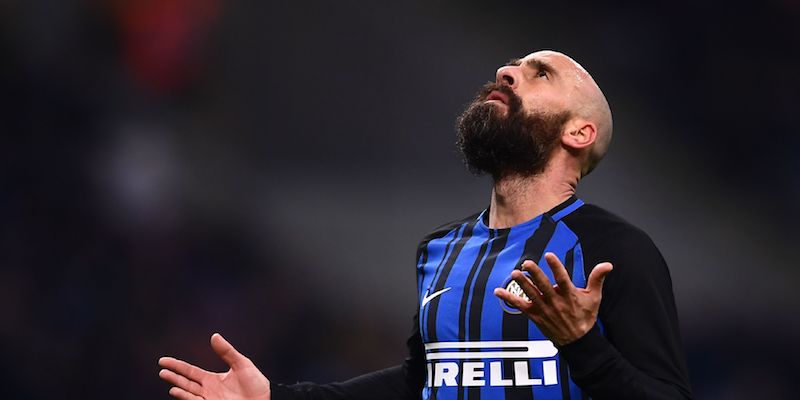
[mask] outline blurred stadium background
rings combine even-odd
[[[799,2],[791,0],[752,2],[672,1],[656,5],[642,2],[426,1],[269,1],[227,2],[220,0],[9,0],[0,2],[0,233],[0,335],[2,398],[168,398],[166,385],[157,378],[157,357],[170,354],[219,371],[224,367],[207,346],[210,333],[221,332],[277,382],[337,380],[400,362],[415,305],[414,256],[417,241],[432,227],[486,207],[490,182],[466,174],[454,147],[454,120],[477,89],[507,60],[544,47],[565,51],[587,67],[604,90],[615,113],[615,140],[606,161],[582,183],[580,196],[620,214],[649,232],[670,263],[694,388],[699,399],[796,398],[800,299],[797,253],[800,189],[798,174],[800,67]]]

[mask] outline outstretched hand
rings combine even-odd
[[[520,310],[557,346],[565,345],[582,337],[594,326],[598,314],[602,293],[603,282],[606,276],[613,268],[612,264],[607,262],[598,264],[591,272],[585,289],[575,288],[566,269],[554,253],[545,253],[545,259],[553,274],[557,284],[553,285],[546,275],[536,263],[530,260],[523,261],[522,268],[529,273],[530,277],[526,276],[522,271],[514,270],[511,276],[517,283],[530,300],[525,299],[502,288],[495,289],[494,294],[514,307]]]
[[[211,347],[230,368],[227,372],[221,373],[210,372],[180,360],[170,357],[163,357],[159,359],[159,365],[164,368],[159,373],[159,377],[166,381],[174,386],[168,391],[170,395],[181,400],[270,400],[270,385],[269,381],[248,358],[241,354],[219,334],[215,333],[211,338]]]

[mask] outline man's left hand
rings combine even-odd
[[[553,285],[541,268],[532,260],[523,261],[522,268],[530,274],[530,278],[519,270],[514,270],[511,276],[528,297],[530,301],[497,287],[494,292],[496,296],[522,311],[556,346],[563,346],[584,336],[595,325],[601,300],[603,281],[613,267],[611,263],[606,262],[596,265],[591,272],[585,289],[575,288],[564,266],[554,253],[545,253],[545,259],[557,284]]]

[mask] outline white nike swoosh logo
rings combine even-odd
[[[433,299],[438,296],[450,290],[453,287],[449,287],[442,289],[433,293],[429,296],[427,291],[421,302],[421,308],[422,308]]]

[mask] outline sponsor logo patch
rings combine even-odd
[[[427,387],[458,386],[546,386],[559,384],[555,357],[558,351],[550,340],[536,340],[534,341],[497,341],[475,342],[441,342],[425,344],[427,363]]]

